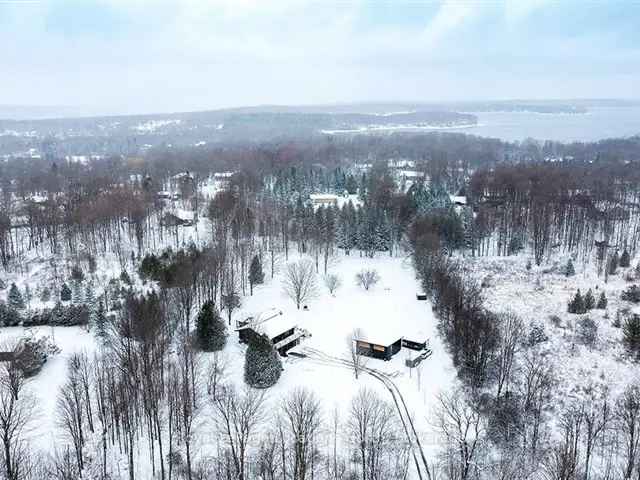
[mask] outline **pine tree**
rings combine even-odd
[[[586,312],[584,304],[584,300],[579,289],[578,290],[574,298],[570,302],[568,306],[568,313],[581,314]]]
[[[253,296],[253,291],[254,285],[261,284],[264,282],[264,275],[261,262],[259,256],[255,255],[252,260],[250,265],[249,274],[250,292]]]
[[[565,276],[570,277],[570,276],[574,276],[576,272],[575,271],[574,265],[572,259],[569,259],[565,268]]]
[[[41,303],[42,302],[49,302],[51,298],[51,291],[46,285],[42,290],[40,296]]]
[[[60,300],[64,302],[70,301],[72,296],[72,294],[71,290],[67,284],[63,282],[60,293]]]
[[[635,270],[635,275],[636,279],[640,279],[640,262],[637,263]]]
[[[617,268],[619,264],[619,259],[617,251],[610,257],[608,268],[608,274],[611,275],[615,275],[617,272]]]
[[[244,378],[246,383],[255,388],[267,388],[273,386],[279,380],[282,370],[281,360],[279,355],[275,350],[269,338],[265,335],[257,335],[250,340],[246,353],[244,371]]]
[[[226,343],[227,336],[226,327],[220,315],[213,302],[207,300],[203,305],[198,315],[196,323],[196,332],[198,344],[201,349],[208,352],[222,350]]]
[[[625,249],[620,257],[619,264],[620,268],[626,268],[630,266],[630,255],[626,248]]]
[[[97,338],[104,342],[107,338],[107,320],[103,301],[100,299],[95,315],[95,334]]]
[[[635,314],[626,318],[622,327],[623,333],[623,343],[627,350],[636,357],[640,356],[640,315]]]
[[[607,307],[608,301],[607,299],[604,291],[602,291],[599,297],[596,307],[598,309],[606,309]]]
[[[8,305],[11,309],[16,310],[22,310],[26,307],[21,293],[19,289],[14,282],[12,283],[8,295]]]
[[[78,281],[74,281],[72,284],[72,301],[73,305],[79,305],[83,303],[84,301],[81,285],[82,284]]]
[[[589,289],[583,299],[584,305],[585,312],[591,310],[596,307],[594,306],[596,305],[595,298],[591,289]]]

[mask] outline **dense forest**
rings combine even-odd
[[[154,479],[406,479],[414,466],[423,480],[488,478],[629,479],[639,475],[640,387],[631,384],[616,397],[591,399],[550,419],[550,391],[559,377],[534,350],[545,332],[526,332],[518,315],[494,312],[485,307],[481,285],[464,269],[467,257],[510,256],[529,251],[535,265],[542,265],[558,252],[571,253],[578,262],[595,263],[604,280],[611,272],[611,264],[637,256],[640,231],[640,138],[586,144],[510,143],[455,134],[360,136],[198,149],[151,149],[143,156],[114,155],[85,162],[70,162],[56,155],[0,162],[0,282],[8,292],[6,302],[0,302],[1,325],[89,325],[101,346],[95,355],[73,355],[69,360],[69,374],[57,399],[57,421],[64,438],[49,457],[30,450],[26,437],[36,407],[24,388],[54,347],[28,344],[24,354],[0,365],[0,435],[3,478],[10,480],[37,478],[122,478],[109,460],[120,454],[129,479],[134,480],[135,452],[144,451]],[[410,259],[438,318],[439,331],[458,371],[461,388],[439,398],[437,422],[443,439],[437,457],[422,459],[407,445],[390,402],[366,390],[357,391],[338,422],[303,385],[271,407],[266,388],[278,381],[280,360],[269,341],[255,339],[246,350],[244,390],[223,382],[225,366],[214,353],[224,348],[234,312],[258,285],[287,263],[288,293],[300,309],[308,277],[327,274],[330,263],[338,254],[366,258],[383,255]],[[26,291],[4,284],[3,277],[19,275],[32,257],[49,258],[52,282]],[[194,455],[197,429],[207,411],[219,439],[208,456]],[[103,256],[116,255],[117,273],[104,284],[88,282]],[[35,311],[27,306],[33,297],[55,299],[54,308]],[[640,328],[630,320],[624,337],[637,349]],[[333,194],[328,204],[313,204],[314,194]],[[348,433],[347,452],[338,447],[341,429]],[[182,231],[193,226],[196,238],[186,242]],[[288,263],[299,256],[310,262]]]

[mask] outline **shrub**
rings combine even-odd
[[[619,264],[620,268],[626,268],[630,266],[630,255],[626,248],[620,257]]]
[[[8,294],[8,304],[11,309],[17,310],[21,310],[25,308],[25,305],[23,297],[19,289],[14,282],[12,283]]]
[[[549,318],[551,322],[554,326],[558,328],[561,327],[562,323],[562,321],[560,317],[556,315],[551,315]]]
[[[548,337],[545,332],[544,325],[540,323],[535,323],[531,328],[528,335],[528,346],[534,346],[540,343],[542,343],[548,340]]]
[[[51,299],[51,291],[48,287],[44,286],[41,292],[40,298],[41,302],[49,302]]]
[[[598,327],[596,323],[589,317],[584,317],[578,321],[578,340],[582,343],[590,346],[594,345],[598,337]]]
[[[0,326],[5,327],[18,326],[22,323],[23,319],[19,311],[11,308],[6,304],[4,302],[0,302]]]
[[[586,312],[584,300],[579,289],[573,299],[569,302],[567,312],[575,314],[582,314]]]
[[[325,285],[327,289],[331,295],[334,295],[341,285],[341,281],[339,277],[337,275],[333,274],[329,274],[325,276],[324,281]]]
[[[362,286],[365,290],[369,290],[373,286],[379,282],[380,277],[376,270],[362,270],[356,274],[356,281],[358,285]]]
[[[617,272],[617,268],[619,263],[619,259],[617,251],[610,257],[610,258],[608,266],[608,271],[609,275],[615,275]]]
[[[84,279],[84,274],[80,266],[78,265],[74,265],[71,269],[71,276],[72,280],[79,282],[83,281]]]
[[[70,301],[72,297],[72,292],[68,285],[65,283],[63,283],[60,293],[60,300],[64,302]]]
[[[570,277],[570,276],[574,276],[576,272],[575,271],[574,265],[572,259],[569,259],[566,266],[564,270],[565,276]]]
[[[587,293],[584,298],[584,307],[585,311],[588,311],[593,309],[596,305],[595,298],[591,289],[588,289]]]
[[[636,284],[630,286],[622,292],[621,297],[622,300],[627,301],[634,303],[640,303],[640,287]]]
[[[596,308],[599,309],[603,310],[607,308],[608,301],[607,299],[604,291],[602,291],[600,295],[597,303]]]

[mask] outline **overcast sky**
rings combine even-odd
[[[365,101],[421,101],[524,98],[640,98],[640,1],[486,0],[73,0],[0,0],[0,104],[78,106],[108,113],[124,113],[197,110],[255,104],[308,104]]]

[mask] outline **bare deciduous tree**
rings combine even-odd
[[[356,281],[358,285],[362,286],[365,290],[369,290],[372,287],[377,284],[380,279],[380,277],[376,270],[371,269],[369,270],[362,270],[356,274]]]
[[[477,456],[484,439],[485,430],[483,420],[478,410],[466,402],[464,393],[460,390],[444,394],[438,396],[438,409],[436,415],[436,425],[442,435],[446,445],[444,455],[449,475],[460,480],[466,480],[473,476],[473,471],[477,466]]]
[[[315,297],[317,293],[317,287],[315,267],[312,261],[308,259],[304,259],[297,262],[289,263],[286,268],[283,281],[283,288],[284,292],[296,305],[297,309],[305,302]]]
[[[515,360],[521,341],[523,329],[523,322],[518,316],[510,312],[498,316],[499,327],[498,325],[498,338],[496,362],[497,390],[496,398],[499,400],[503,390],[508,391],[513,371]]]
[[[358,457],[361,467],[361,480],[380,480],[394,477],[395,466],[391,460],[395,455],[395,442],[398,437],[395,424],[394,409],[374,392],[362,387],[351,401],[347,423],[349,438],[354,448],[358,453]]]
[[[0,367],[0,440],[2,444],[2,458],[4,474],[7,480],[19,480],[24,477],[23,473],[29,456],[27,438],[31,424],[34,418],[35,406],[35,401],[28,392],[24,390],[24,381],[21,373],[13,362],[5,362]]]
[[[334,295],[335,293],[340,287],[342,283],[339,277],[335,274],[329,274],[324,277],[324,282],[327,289],[331,295]]]
[[[363,339],[365,335],[362,329],[356,328],[346,336],[346,340],[347,354],[354,371],[356,379],[358,379],[360,372],[366,367],[367,357],[360,354],[358,348],[358,341]]]
[[[213,404],[215,412],[215,421],[219,431],[228,447],[233,463],[233,476],[240,480],[244,480],[247,475],[247,455],[251,440],[264,417],[263,407],[265,398],[264,392],[246,386],[243,391],[239,393],[231,386],[221,386],[213,400]]]
[[[312,392],[303,388],[297,388],[284,399],[283,410],[284,418],[291,442],[290,448],[293,452],[292,465],[292,478],[299,480],[304,480],[311,475],[313,464],[315,457],[314,439],[321,427],[321,415],[320,402]]]

